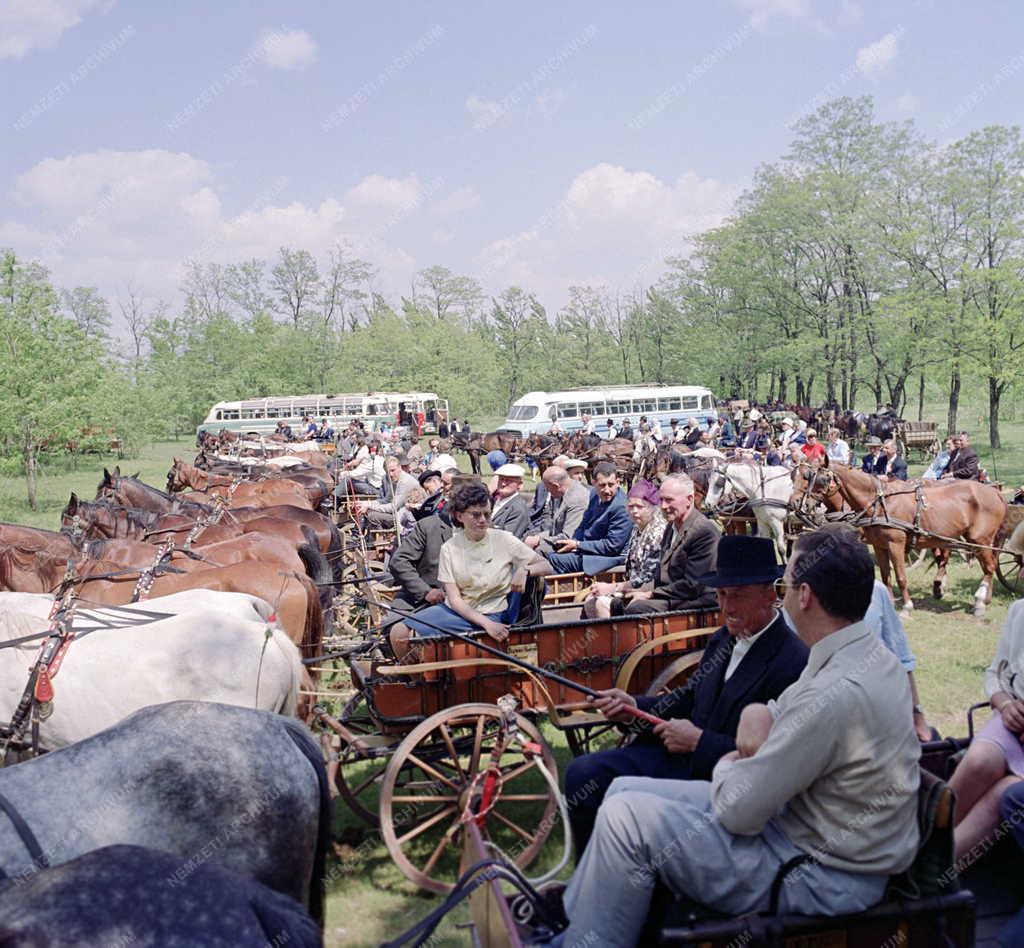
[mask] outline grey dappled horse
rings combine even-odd
[[[0,770],[0,874],[25,881],[44,864],[30,852],[31,844],[3,812],[5,801],[27,825],[49,865],[58,865],[93,850],[116,844],[139,845],[172,853],[179,859],[170,881],[184,882],[200,865],[213,864],[258,881],[305,904],[315,919],[322,920],[324,860],[330,832],[331,804],[320,749],[303,724],[276,714],[214,703],[181,701],[144,708],[117,725],[59,751]]]

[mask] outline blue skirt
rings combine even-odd
[[[402,619],[403,623],[416,632],[418,638],[431,638],[444,637],[445,631],[466,632],[473,631],[478,628],[445,604],[436,604],[420,610]],[[506,609],[498,613],[486,614],[488,619],[505,624],[512,624],[518,619],[522,595],[518,592],[509,592]],[[428,623],[439,628],[428,627],[424,622]]]

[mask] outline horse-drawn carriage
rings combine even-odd
[[[936,422],[928,421],[898,421],[894,432],[899,451],[907,459],[911,459],[911,451],[915,452],[920,459],[928,459],[938,452],[940,444]]]
[[[375,643],[347,659],[354,693],[337,718],[318,708],[318,722],[336,736],[332,760],[338,792],[355,814],[370,824],[379,825],[390,854],[407,878],[435,892],[451,891],[467,808],[488,772],[497,782],[489,805],[488,843],[514,855],[514,863],[523,868],[536,858],[553,826],[560,799],[555,758],[539,727],[541,715],[564,734],[573,753],[583,753],[619,736],[616,727],[582,701],[582,692],[617,687],[641,694],[656,694],[684,682],[698,662],[704,644],[719,619],[715,609],[565,621],[515,628],[497,650],[479,633],[467,638],[420,640],[414,662],[395,662]],[[520,709],[514,716],[516,738],[501,737],[503,716],[497,702],[510,695]]]

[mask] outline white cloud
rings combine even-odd
[[[439,216],[447,217],[477,208],[481,202],[481,198],[477,190],[471,186],[465,186],[450,193],[435,203],[434,210]]]
[[[268,67],[285,70],[302,70],[313,64],[317,58],[317,45],[308,32],[299,29],[285,30],[268,30],[263,31],[258,41],[258,46],[265,50],[264,61]]]
[[[396,210],[407,207],[415,201],[423,191],[417,175],[413,174],[403,178],[393,178],[375,174],[366,177],[344,195],[347,200],[365,207],[387,210]]]
[[[114,296],[130,281],[148,296],[176,299],[181,265],[186,258],[225,263],[255,256],[272,262],[282,244],[305,248],[322,260],[336,243],[348,244],[382,271],[382,292],[400,292],[418,265],[415,256],[401,246],[423,210],[417,204],[429,200],[430,188],[421,187],[416,174],[401,179],[370,174],[339,198],[328,196],[315,204],[289,199],[290,182],[284,178],[266,182],[252,194],[233,192],[228,212],[224,185],[207,162],[188,154],[155,149],[132,152],[106,150],[43,160],[18,177],[14,189],[15,213],[0,222],[0,246],[11,246],[24,258],[43,258],[58,286],[98,285],[107,296]]]
[[[604,162],[582,172],[570,183],[564,196],[553,207],[539,210],[530,229],[489,242],[476,257],[477,273],[492,292],[513,283],[527,287],[547,300],[563,300],[569,284],[583,282],[606,283],[629,291],[639,285],[651,285],[662,271],[664,257],[686,253],[695,234],[719,224],[728,213],[742,189],[687,171],[669,183],[646,171],[636,171]]]
[[[775,17],[781,17],[798,20],[811,18],[812,12],[809,0],[736,0],[738,6],[750,13],[750,23],[756,26],[762,26]]]
[[[899,52],[899,41],[896,33],[890,32],[874,43],[860,49],[857,54],[855,62],[858,69],[865,75],[871,77],[885,70],[895,59]]]
[[[80,23],[84,16],[96,9],[108,10],[113,4],[113,0],[3,0],[0,4],[0,60],[8,58],[20,59],[34,49],[49,48],[55,45],[64,32]]]
[[[479,120],[493,114],[499,113],[501,110],[499,104],[490,100],[487,100],[473,93],[466,99],[465,106],[474,120]]]
[[[920,104],[917,96],[908,92],[898,97],[895,104],[897,111],[904,113],[911,113],[916,112]]]

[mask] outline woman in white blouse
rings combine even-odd
[[[509,626],[517,620],[521,597],[528,576],[542,576],[552,572],[551,563],[509,532],[490,527],[491,496],[481,483],[468,483],[452,488],[448,508],[454,530],[452,537],[441,546],[437,576],[444,589],[445,601],[418,611],[392,628],[390,638],[396,656],[400,658],[407,652],[410,630],[415,630],[419,638],[442,637],[444,629],[462,632],[481,629],[498,642],[507,638]]]
[[[957,797],[954,821],[955,858],[959,859],[992,833],[1001,821],[999,803],[1006,790],[1024,777],[1024,674],[1024,601],[1019,599],[1010,608],[993,660],[985,674],[985,688],[995,715],[975,734],[974,740],[949,783]]]

